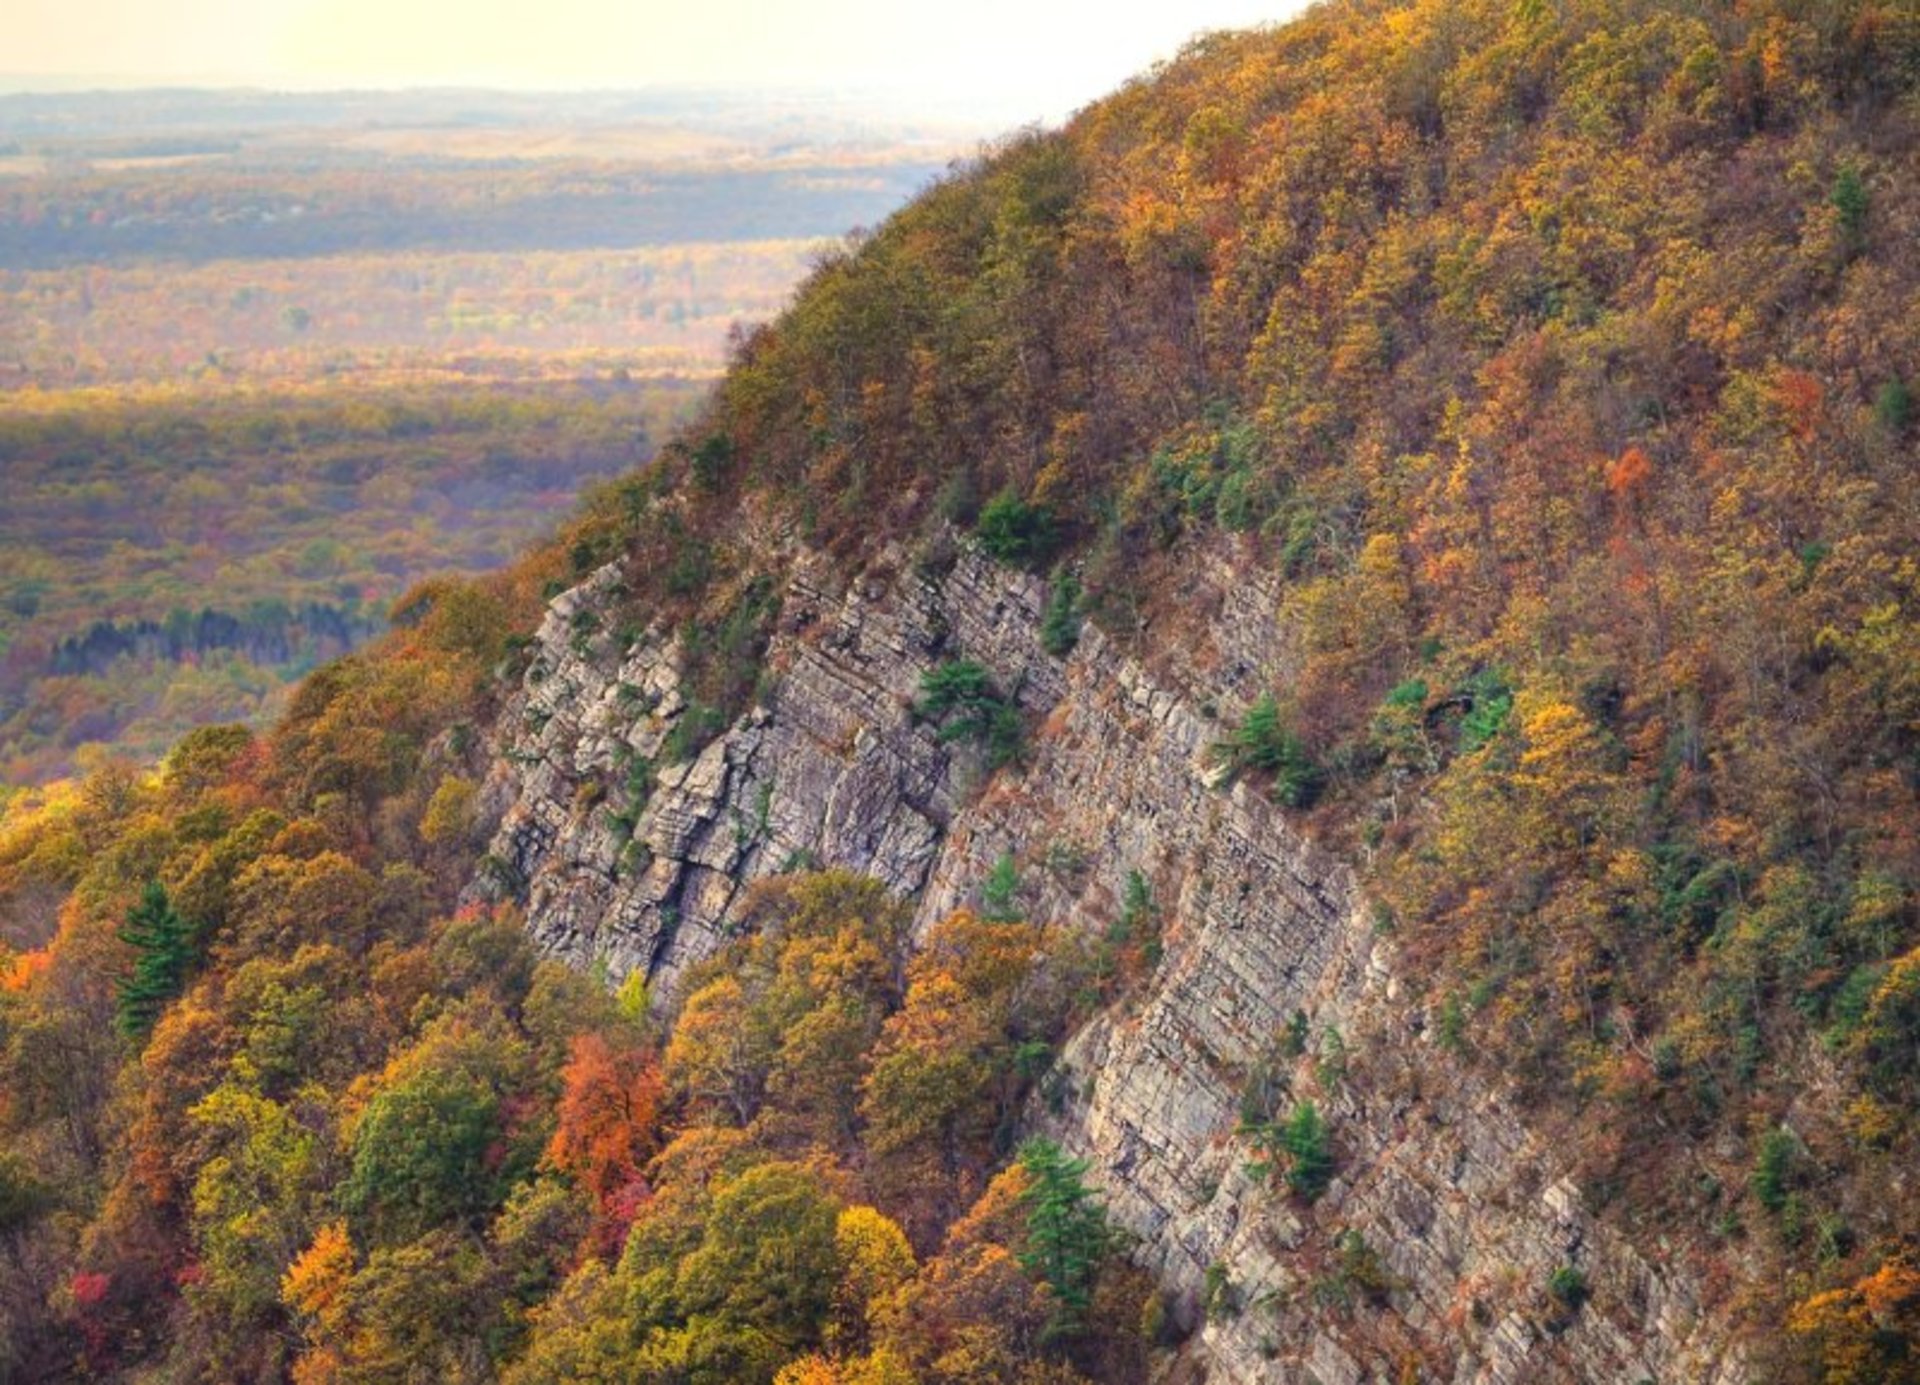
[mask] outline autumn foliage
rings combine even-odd
[[[1381,941],[1449,1052],[1507,1083],[1607,1215],[1660,1226],[1755,1352],[1801,1380],[1901,1379],[1916,1356],[1911,1267],[1920,1039],[1920,581],[1909,392],[1920,370],[1915,24],[1897,5],[1350,2],[1267,32],[1213,37],[1055,131],[1018,135],[822,263],[789,313],[743,340],[713,408],[651,468],[597,491],[561,537],[497,580],[422,588],[385,642],[307,678],[271,734],[195,740],[158,776],[115,763],[12,809],[0,830],[0,901],[20,952],[0,993],[10,1204],[0,1310],[31,1378],[78,1358],[89,1370],[199,1378],[1053,1381],[1143,1374],[1139,1285],[1108,1255],[1059,1150],[1014,1163],[1014,1134],[1052,1044],[1120,987],[1094,946],[995,901],[909,938],[906,907],[869,880],[806,873],[761,886],[722,949],[678,980],[670,1025],[621,1009],[595,981],[533,955],[512,909],[458,906],[475,861],[483,728],[549,587],[624,562],[620,620],[684,632],[691,744],[747,708],[778,607],[785,540],[750,549],[744,530],[797,535],[849,566],[895,546],[932,568],[973,532],[1010,563],[1071,569],[1080,620],[1146,655],[1180,612],[1183,565],[1218,555],[1270,574],[1294,658],[1284,683],[1222,712],[1221,762],[1360,865]],[[166,976],[149,1035],[115,1033],[127,919],[153,880],[205,933],[205,951]],[[1327,1173],[1317,1107],[1292,1129],[1303,1209]],[[1121,939],[1136,975],[1157,943],[1146,899]]]

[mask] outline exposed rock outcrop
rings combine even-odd
[[[804,860],[866,871],[916,899],[921,927],[974,897],[995,860],[1011,851],[1021,865],[1023,900],[1035,915],[1095,929],[1113,919],[1131,871],[1148,880],[1164,930],[1164,956],[1142,992],[1074,1035],[1034,1121],[1092,1160],[1114,1216],[1132,1235],[1190,1337],[1175,1370],[1211,1380],[1387,1381],[1417,1362],[1426,1380],[1740,1380],[1745,1371],[1686,1273],[1590,1214],[1558,1159],[1499,1092],[1468,1073],[1432,1039],[1346,869],[1302,838],[1269,800],[1243,784],[1219,788],[1208,750],[1222,734],[1215,703],[1232,710],[1287,676],[1289,655],[1273,593],[1221,554],[1186,574],[1201,633],[1150,669],[1091,627],[1066,659],[1049,657],[1040,641],[1045,585],[964,550],[942,571],[884,559],[847,586],[822,559],[793,566],[766,664],[777,675],[763,701],[690,760],[649,779],[633,769],[658,757],[682,712],[677,647],[662,630],[624,650],[591,613],[615,601],[620,574],[610,567],[552,603],[524,686],[503,717],[489,799],[500,821],[483,890],[524,892],[532,933],[550,952],[621,975],[645,968],[661,996],[733,926],[741,883]],[[1308,1207],[1249,1170],[1250,1148],[1237,1134],[1244,1088],[1258,1067],[1284,1087],[1314,1080],[1333,1132],[1338,1172],[1328,1194]],[[925,671],[960,655],[987,666],[1031,726],[1025,769],[986,777],[975,752],[946,744],[912,711]],[[1577,1269],[1588,1300],[1574,1307],[1547,1289],[1559,1269]],[[1309,1050],[1287,1059],[1278,1043],[1296,1011],[1308,1017]]]

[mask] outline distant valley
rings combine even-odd
[[[698,404],[725,359],[729,330],[773,317],[823,248],[854,227],[877,222],[970,146],[978,132],[913,126],[835,98],[695,92],[553,96],[475,92],[315,94],[155,91],[0,95],[0,469],[10,501],[0,516],[0,789],[43,781],[105,754],[150,758],[195,724],[263,716],[292,678],[384,629],[386,605],[423,577],[496,567],[573,506],[586,486],[632,468]]]

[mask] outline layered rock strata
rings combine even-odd
[[[1346,869],[1295,832],[1280,809],[1244,784],[1222,785],[1210,751],[1227,716],[1289,675],[1276,593],[1222,552],[1185,573],[1196,628],[1143,662],[1090,626],[1065,659],[1042,648],[1045,584],[963,549],[936,570],[887,556],[849,584],[822,559],[791,563],[761,702],[685,763],[651,774],[683,712],[678,647],[659,629],[624,649],[608,633],[621,577],[609,567],[551,604],[524,685],[502,716],[487,799],[499,822],[481,891],[522,895],[533,936],[550,952],[619,977],[643,969],[667,1006],[678,978],[735,928],[744,883],[803,862],[862,870],[916,901],[919,928],[974,899],[995,861],[1012,853],[1030,915],[1092,930],[1110,924],[1133,871],[1150,884],[1164,955],[1141,991],[1073,1036],[1032,1120],[1092,1162],[1112,1212],[1162,1286],[1186,1341],[1174,1370],[1189,1379],[1341,1383],[1409,1378],[1473,1381],[1737,1381],[1746,1373],[1685,1273],[1590,1214],[1557,1155],[1527,1128],[1505,1096],[1468,1072],[1432,1039]],[[913,710],[927,670],[961,656],[986,666],[1029,726],[1025,766],[988,776],[974,750],[945,743]],[[1330,1121],[1338,1172],[1327,1194],[1308,1206],[1256,1171],[1240,1127],[1245,1092],[1257,1073],[1283,1105],[1310,1092]],[[1573,1271],[1586,1299],[1551,1293],[1555,1271]],[[1305,1052],[1281,1042],[1297,1012],[1305,1016]]]

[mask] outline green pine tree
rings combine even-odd
[[[981,917],[994,922],[1016,922],[1023,916],[1017,899],[1020,883],[1016,861],[1011,853],[1004,853],[997,861],[981,889]]]
[[[1129,936],[1150,923],[1156,912],[1146,878],[1140,871],[1132,869],[1129,873],[1124,890],[1121,921]]]
[[[1273,695],[1265,693],[1249,707],[1240,725],[1213,747],[1214,757],[1235,775],[1255,770],[1273,775],[1273,795],[1288,806],[1310,807],[1321,787],[1321,775],[1302,742],[1284,724]]]
[[[915,708],[919,715],[944,721],[938,737],[943,744],[961,740],[974,742],[983,748],[988,769],[996,770],[1021,759],[1023,731],[1017,703],[1000,695],[986,669],[971,660],[949,661],[927,672],[922,679],[922,698]]]
[[[1313,1102],[1305,1101],[1297,1105],[1280,1131],[1280,1142],[1289,1157],[1286,1179],[1292,1191],[1307,1201],[1314,1201],[1325,1191],[1333,1176],[1334,1164],[1326,1123]]]
[[[1081,623],[1078,606],[1080,594],[1079,584],[1071,574],[1063,574],[1054,581],[1044,615],[1041,631],[1041,643],[1048,653],[1058,658],[1064,658],[1076,645],[1080,635]]]
[[[119,985],[116,1008],[116,1024],[122,1034],[132,1040],[144,1041],[167,1004],[182,993],[190,969],[197,956],[198,929],[174,909],[164,887],[156,880],[149,882],[141,898],[116,935],[136,952],[132,971]]]
[[[1079,1332],[1091,1303],[1094,1285],[1102,1262],[1113,1241],[1104,1208],[1082,1181],[1089,1167],[1088,1160],[1067,1158],[1056,1143],[1037,1137],[1022,1145],[1019,1158],[1033,1182],[1023,1195],[1028,1207],[1027,1246],[1020,1259],[1025,1270],[1046,1284],[1058,1306],[1048,1330],[1051,1335],[1066,1336]]]
[[[1858,253],[1864,243],[1866,226],[1870,207],[1870,197],[1865,183],[1857,169],[1849,165],[1839,170],[1828,199],[1838,215],[1845,243],[1849,256]]]

